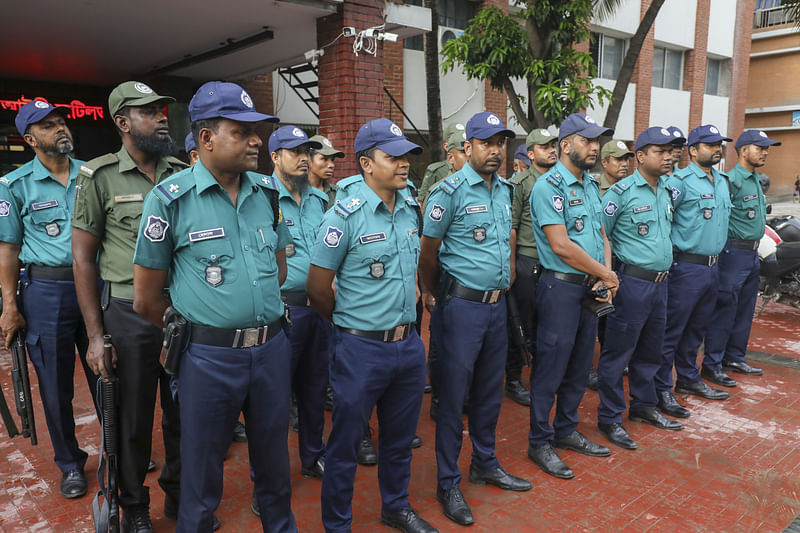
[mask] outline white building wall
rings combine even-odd
[[[729,58],[733,56],[736,8],[736,0],[711,0],[710,8],[709,23],[708,45],[707,49],[709,55],[720,56]]]
[[[732,132],[728,131],[728,118],[729,98],[710,95],[704,95],[702,119],[702,124],[712,124],[716,126],[722,134],[735,139],[740,132]]]
[[[273,71],[273,101],[275,116],[280,117],[281,123],[290,124],[319,125],[319,120],[276,71]]]
[[[620,33],[628,35],[633,35],[638,27],[640,19],[641,5],[641,0],[623,0],[622,4],[609,18],[602,20],[595,16],[592,21],[593,28],[602,32],[604,30],[612,30],[612,33]]]
[[[649,125],[662,127],[675,126],[682,130],[684,134],[688,134],[689,121],[690,92],[654,87],[651,90],[650,119]]]
[[[654,38],[656,42],[686,49],[694,48],[694,40],[697,4],[696,0],[666,0],[659,12],[655,22]]]
[[[628,85],[626,94],[615,129],[614,137],[623,140],[634,140],[635,135],[634,128],[635,108],[636,84],[632,83]],[[597,123],[603,124],[606,114],[608,106],[607,100],[602,106],[598,104],[596,98],[593,98],[594,104],[587,112],[588,115],[595,119]],[[611,91],[614,90],[615,80],[596,79],[595,83],[600,86],[604,87]]]

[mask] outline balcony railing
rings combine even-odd
[[[753,28],[758,29],[767,28],[787,24],[794,23],[795,21],[791,14],[789,9],[781,6],[776,7],[754,10],[754,17]]]

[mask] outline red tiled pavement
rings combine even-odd
[[[508,470],[533,481],[534,489],[526,493],[508,493],[492,487],[471,485],[465,478],[461,486],[477,520],[468,530],[445,519],[435,498],[434,424],[427,415],[429,396],[425,397],[418,431],[425,444],[414,452],[410,492],[413,506],[441,531],[500,532],[515,531],[591,531],[638,532],[647,531],[780,532],[800,513],[800,371],[765,363],[765,377],[733,375],[739,384],[728,401],[714,402],[691,397],[679,398],[693,411],[682,432],[659,431],[645,424],[626,422],[626,426],[641,448],[632,452],[614,448],[609,458],[592,458],[565,451],[560,455],[576,473],[576,479],[565,481],[546,476],[526,458],[528,410],[504,399],[497,435],[497,455]],[[90,481],[90,494],[76,501],[63,500],[58,491],[60,473],[54,464],[40,403],[35,406],[41,444],[33,448],[27,440],[0,438],[0,529],[5,532],[42,531],[92,531],[91,498],[97,487],[94,472],[97,466],[99,433],[88,389],[78,386],[75,407],[79,441],[90,455],[86,470]],[[251,486],[248,475],[247,444],[233,443],[226,466],[224,496],[218,512],[225,533],[258,531],[260,525],[249,509]],[[771,303],[754,325],[750,349],[800,359],[800,311]],[[319,507],[320,480],[303,478],[299,473],[296,433],[289,432],[292,466],[293,507],[300,531],[322,531]],[[354,532],[388,530],[378,523],[380,507],[376,467],[358,467],[354,503]],[[580,429],[593,441],[605,443],[596,428],[597,393],[588,391],[580,410]],[[163,498],[154,474],[148,474],[155,530],[172,531],[174,522],[162,516]],[[7,399],[11,399],[9,354],[0,352],[0,382]],[[154,460],[164,462],[158,422],[154,434]],[[463,473],[468,470],[471,447],[466,436],[460,464]]]

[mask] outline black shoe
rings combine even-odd
[[[658,409],[667,415],[679,418],[689,418],[690,415],[690,411],[678,403],[672,391],[669,390],[658,393],[659,398],[658,405]]]
[[[527,406],[531,405],[529,390],[525,387],[519,379],[506,381],[505,390],[506,396],[507,396],[520,405]]]
[[[445,490],[441,486],[437,486],[436,498],[438,502],[442,504],[444,515],[449,519],[461,525],[470,525],[474,523],[474,519],[469,506],[466,502],[458,486]]]
[[[149,509],[147,505],[140,505],[123,510],[123,518],[121,530],[124,533],[153,533],[153,528],[149,514]]]
[[[587,384],[587,388],[593,391],[598,391],[598,382],[599,378],[596,371],[593,367],[589,372]]]
[[[74,470],[63,473],[60,488],[61,495],[68,499],[74,499],[84,496],[88,490],[87,481],[82,471],[78,470]]]
[[[483,471],[479,470],[471,464],[469,475],[470,482],[477,484],[490,484],[502,489],[518,492],[523,492],[531,489],[531,483],[528,481],[508,473],[504,468],[500,467],[493,470]]]
[[[328,385],[326,391],[326,397],[324,405],[324,409],[328,411],[332,411],[333,403],[333,393],[332,389],[330,385]]]
[[[421,518],[413,508],[409,507],[398,511],[386,511],[382,510],[381,515],[381,523],[390,527],[398,529],[406,533],[439,533],[436,529],[431,526],[428,522]]]
[[[152,472],[156,470],[157,469],[157,465],[156,462],[151,459],[150,459],[147,467],[146,472]]]
[[[638,422],[643,422],[651,425],[657,428],[675,431],[683,429],[682,423],[665,417],[654,407],[650,407],[640,411],[636,411],[630,410],[628,416],[630,420]]]
[[[726,360],[723,359],[722,364],[723,369],[740,373],[748,375],[754,375],[758,376],[763,375],[763,370],[759,368],[754,367],[750,365],[745,362],[741,362]]]
[[[246,429],[244,424],[237,420],[234,427],[233,434],[233,442],[247,442],[247,438]]]
[[[701,377],[711,382],[721,386],[730,387],[734,387],[737,385],[736,381],[731,378],[721,370],[712,370],[704,368],[701,369]]]
[[[321,478],[324,474],[325,456],[319,456],[315,461],[310,467],[301,467],[301,474],[306,477],[313,478]]]
[[[424,393],[427,394],[431,393],[432,391],[432,386],[430,383],[426,383],[425,387],[424,388]]]
[[[633,450],[638,448],[637,444],[629,435],[621,423],[614,423],[606,424],[598,423],[598,429],[610,442],[624,449]]]
[[[173,497],[166,493],[165,497],[164,512],[164,516],[170,519],[174,520],[178,520],[178,503]],[[221,528],[221,523],[216,515],[212,515],[212,526],[213,532]]]
[[[553,440],[552,445],[557,448],[567,449],[572,450],[585,455],[597,457],[604,457],[610,455],[610,450],[603,446],[593,443],[578,431],[574,429],[573,433],[566,437]]]
[[[529,445],[528,450],[528,457],[546,473],[552,476],[562,479],[570,479],[574,477],[574,473],[559,457],[553,448],[549,443],[541,446],[535,447]]]
[[[692,383],[687,383],[677,382],[675,388],[676,393],[696,395],[707,399],[716,400],[724,400],[730,397],[729,393],[716,389],[710,388],[703,380]]]
[[[256,516],[260,517],[260,509],[258,501],[256,495],[255,490],[254,488],[251,503],[251,510]]]
[[[372,429],[368,427],[362,439],[359,444],[358,453],[358,464],[371,466],[377,464],[378,459],[376,450],[372,442]]]
[[[410,447],[413,449],[418,448],[422,446],[422,438],[415,434],[411,442],[411,443]]]
[[[438,419],[438,405],[439,403],[438,398],[435,394],[431,394],[431,403],[429,411],[429,415],[432,420],[437,421]]]

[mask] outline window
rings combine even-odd
[[[466,28],[470,20],[482,5],[474,0],[438,0],[439,25],[462,30]],[[419,35],[404,39],[404,48],[409,49],[423,51],[423,36]],[[423,4],[422,0],[406,0],[405,4],[420,6]]]
[[[729,96],[730,81],[729,60],[724,60],[708,58],[706,70],[705,94],[725,97]]]
[[[627,48],[627,40],[593,32],[590,44],[590,52],[595,62],[598,72],[598,77],[613,80],[617,79]]]
[[[684,52],[660,47],[654,47],[652,86],[678,90],[682,89],[683,58]]]

